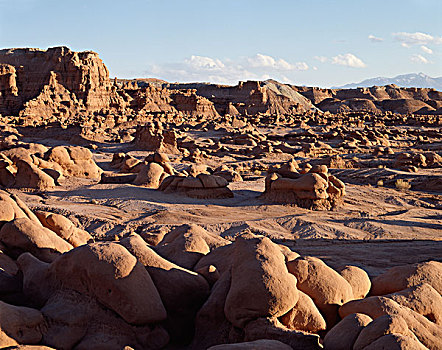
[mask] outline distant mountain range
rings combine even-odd
[[[410,73],[412,74],[399,75],[395,77],[391,78],[383,77],[379,77],[365,80],[361,82],[357,83],[352,83],[344,85],[345,86],[335,87],[336,88],[340,88],[347,89],[361,87],[370,87],[375,85],[380,86],[388,85],[393,84],[403,87],[431,88],[442,91],[442,77],[433,78],[423,73]]]

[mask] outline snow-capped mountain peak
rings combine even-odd
[[[432,88],[442,91],[442,77],[433,78],[421,72],[419,73],[415,73],[400,75],[391,78],[385,77],[379,77],[365,80],[361,82],[357,83],[353,83],[338,87],[336,88],[345,88],[370,87],[375,85],[380,86],[392,84],[402,87]]]

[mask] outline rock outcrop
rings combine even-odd
[[[172,130],[165,130],[160,122],[137,127],[135,136],[134,141],[135,146],[141,149],[159,152],[170,153],[178,153],[177,144],[177,137],[176,133]]]
[[[112,99],[119,99],[109,78],[109,73],[106,67],[95,52],[90,51],[80,52],[74,52],[65,47],[55,47],[47,50],[31,49],[6,49],[0,50],[0,62],[3,66],[2,73],[3,78],[0,90],[10,91],[8,97],[11,102],[10,95],[16,95],[15,103],[0,104],[0,114],[15,115],[24,108],[23,116],[29,115],[31,116],[48,111],[44,102],[46,98],[65,106],[65,111],[70,110],[77,112],[85,111],[92,112],[110,108]],[[54,93],[64,91],[63,98],[57,102]]]
[[[381,114],[387,112],[403,114],[415,113],[416,114],[440,114],[440,104],[442,100],[442,94],[434,89],[424,88],[403,88],[393,85],[375,86],[368,88],[344,89],[323,89],[315,87],[302,87],[298,86],[294,87],[295,90],[310,100],[316,107],[325,112],[337,113],[342,112],[367,112],[375,114]]]
[[[168,177],[160,184],[159,190],[168,193],[172,193],[181,194],[189,197],[202,199],[221,198],[229,198],[233,197],[233,192],[227,187],[228,183],[226,179],[219,176],[203,174],[200,174],[195,177],[173,176]]]
[[[296,205],[308,209],[330,209],[340,204],[345,193],[345,187],[344,183],[332,175],[328,174],[328,168],[324,165],[310,167],[307,173],[301,174],[293,167],[288,166],[273,170],[265,179],[265,191],[260,197],[266,201]]]
[[[96,179],[100,178],[102,171],[97,165],[90,150],[79,146],[57,146],[49,149],[42,145],[38,144],[28,144],[27,148],[19,147],[9,149],[0,153],[0,185],[6,188],[14,187],[30,189],[47,190],[59,185],[59,181],[65,177],[74,177]]]

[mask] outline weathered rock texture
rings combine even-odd
[[[442,93],[433,89],[425,88],[402,88],[395,85],[389,85],[385,86],[375,86],[368,88],[346,89],[323,89],[315,87],[295,87],[294,89],[307,98],[317,107],[321,110],[333,113],[353,111],[361,111],[379,114],[387,111],[402,114],[414,113],[419,114],[441,114],[442,97]]]
[[[229,198],[233,197],[233,192],[229,189],[227,180],[219,176],[203,174],[199,174],[197,177],[171,176],[167,177],[160,185],[159,190],[168,193],[175,193],[182,194],[189,197],[205,199],[216,198]]]
[[[60,112],[67,112],[74,106],[77,112],[83,109],[92,112],[110,108],[112,99],[117,97],[110,81],[108,70],[96,53],[91,51],[79,52],[74,52],[65,47],[55,47],[47,50],[31,49],[5,49],[0,51],[0,62],[3,68],[0,90],[7,92],[6,97],[10,103],[0,104],[0,114],[16,114],[25,107],[25,114],[31,115],[37,113],[37,109],[41,109],[42,113],[47,112],[49,108],[45,107],[45,100],[65,106]],[[61,98],[57,92],[63,92],[63,99],[56,101]]]
[[[300,174],[296,169],[288,170],[284,167],[275,170],[268,175],[265,180],[265,191],[261,196],[264,200],[272,202],[291,204],[310,209],[330,209],[340,204],[345,193],[345,187],[344,183],[332,175],[328,175],[328,168],[324,165],[312,167],[306,174]]]

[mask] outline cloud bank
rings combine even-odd
[[[250,57],[243,57],[236,60],[212,58],[210,57],[193,55],[180,62],[150,65],[149,70],[143,73],[149,76],[154,76],[171,81],[180,81],[184,82],[205,81],[224,84],[235,84],[240,80],[265,80],[271,77],[286,82],[291,82],[286,75],[289,72],[305,71],[310,68],[306,62],[289,62],[281,58],[277,58],[259,53]]]

